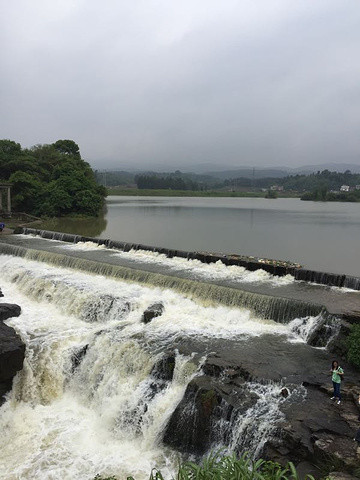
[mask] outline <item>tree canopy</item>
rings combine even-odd
[[[28,149],[23,149],[19,143],[6,139],[0,141],[0,181],[11,182],[13,186],[12,191],[12,200],[14,209],[40,216],[61,216],[73,214],[96,216],[103,206],[106,192],[104,187],[97,185],[94,173],[89,164],[81,158],[79,147],[73,140],[59,140],[52,144],[36,145]]]

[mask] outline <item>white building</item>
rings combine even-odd
[[[340,188],[340,191],[343,192],[349,192],[350,190],[350,186],[346,185],[342,185]]]

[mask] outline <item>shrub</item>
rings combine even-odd
[[[253,461],[247,453],[238,458],[235,454],[231,455],[223,455],[221,451],[211,454],[206,458],[199,465],[193,462],[186,462],[181,465],[176,476],[176,480],[291,480],[298,480],[299,476],[294,465],[290,462],[284,467],[277,462],[261,460]],[[164,480],[164,478],[159,470],[153,469],[148,480]],[[104,478],[98,475],[93,480],[115,480],[115,477],[108,477]],[[315,480],[311,475],[306,475],[304,480]],[[128,477],[127,480],[134,480],[134,477]]]
[[[360,368],[360,324],[356,324],[352,326],[350,334],[348,338],[348,348],[347,357],[350,362],[355,366],[359,368]]]

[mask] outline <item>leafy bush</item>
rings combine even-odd
[[[104,187],[97,185],[94,173],[88,163],[81,159],[78,145],[73,140],[60,140],[50,145],[37,145],[29,149],[21,149],[21,145],[9,140],[0,140],[0,180],[12,183],[12,202],[15,210],[39,216],[58,217],[66,215],[77,214],[92,216],[97,216],[103,206],[106,193]]]
[[[176,476],[176,480],[289,480],[298,480],[299,477],[295,467],[290,461],[285,468],[276,462],[261,460],[253,461],[248,454],[244,454],[239,458],[235,455],[222,455],[221,451],[216,453],[210,454],[207,458],[203,459],[200,465],[193,462],[186,462],[181,465]],[[159,470],[153,469],[148,480],[164,480],[163,476]],[[102,477],[97,475],[94,480],[114,480],[116,477]],[[304,480],[315,480],[311,475],[306,475]],[[134,480],[134,477],[128,477],[127,480]]]
[[[350,362],[357,367],[360,368],[360,325],[353,325],[351,329],[351,332],[348,338],[348,348],[347,357]]]

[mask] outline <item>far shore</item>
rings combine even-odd
[[[132,188],[108,187],[107,192],[108,196],[155,196],[178,197],[242,197],[267,198],[268,192],[256,191],[228,191],[214,190],[200,191],[180,190],[158,189],[142,189]],[[296,192],[292,193],[288,192],[276,192],[278,198],[300,198],[301,194]]]

